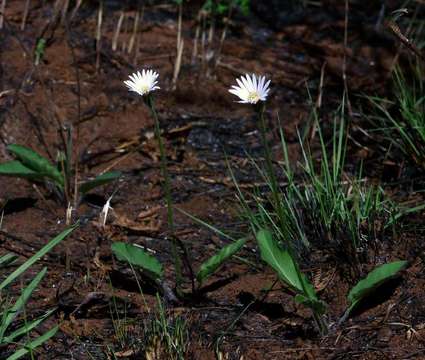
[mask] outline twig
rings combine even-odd
[[[25,30],[26,23],[29,11],[30,0],[26,0],[24,11],[21,24],[21,29],[22,31]]]

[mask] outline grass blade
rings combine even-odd
[[[3,340],[4,343],[10,343],[14,341],[17,338],[21,336],[29,333],[47,318],[57,309],[52,309],[47,312],[42,316],[26,324],[22,327],[16,330],[11,333],[6,337]]]
[[[0,268],[6,267],[12,264],[16,261],[18,257],[17,255],[12,253],[8,253],[0,257]]]
[[[72,232],[78,227],[78,224],[75,225],[68,228],[51,240],[42,248],[28,260],[20,266],[7,277],[0,285],[0,290],[4,289],[7,286],[17,278],[36,262],[64,239]]]
[[[39,337],[29,343],[25,345],[25,347],[20,349],[6,359],[7,360],[16,360],[20,358],[44,343],[47,341],[56,334],[59,328],[60,327],[56,326],[51,329]]]
[[[40,271],[23,291],[15,303],[11,308],[6,309],[7,315],[3,319],[1,327],[0,338],[0,344],[8,327],[16,317],[25,305],[30,297],[32,293],[41,281],[47,271],[47,266]]]

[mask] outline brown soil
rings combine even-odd
[[[224,44],[220,63],[208,78],[199,62],[190,66],[195,24],[189,17],[183,21],[185,46],[182,69],[176,90],[170,90],[176,49],[176,15],[173,7],[146,6],[136,50],[129,54],[121,50],[131,36],[122,34],[116,51],[112,51],[111,42],[120,12],[107,8],[103,25],[99,68],[96,72],[96,5],[84,7],[69,28],[53,23],[53,4],[43,1],[32,2],[25,30],[19,30],[25,1],[8,0],[5,28],[0,31],[0,156],[2,160],[11,159],[5,147],[11,143],[25,144],[54,160],[60,147],[59,124],[79,124],[80,177],[84,179],[109,169],[121,170],[125,175],[119,182],[96,190],[74,213],[74,220],[80,219],[81,225],[69,238],[41,260],[31,271],[33,276],[42,266],[48,266],[48,274],[29,305],[36,314],[57,306],[56,314],[41,326],[40,333],[59,320],[61,332],[37,353],[37,359],[108,359],[113,352],[124,358],[143,359],[143,354],[131,353],[119,340],[113,326],[111,304],[116,301],[121,316],[128,318],[132,325],[129,337],[137,340],[148,314],[145,302],[152,309],[156,307],[155,289],[146,281],[143,297],[126,265],[113,260],[110,247],[114,241],[132,242],[152,249],[165,266],[168,282],[173,282],[170,242],[166,239],[165,203],[162,192],[158,150],[155,141],[149,138],[153,123],[146,106],[122,85],[130,72],[141,67],[152,67],[160,73],[161,89],[156,95],[158,112],[166,140],[174,201],[177,206],[226,232],[245,233],[249,230],[238,218],[234,187],[229,179],[224,153],[228,156],[241,184],[247,188],[260,179],[246,161],[245,151],[259,155],[259,138],[251,109],[238,105],[226,90],[240,73],[255,72],[271,75],[273,86],[269,116],[275,126],[278,113],[290,141],[291,157],[295,161],[299,153],[296,143],[296,128],[304,125],[308,114],[306,83],[316,97],[322,67],[326,62],[322,110],[324,116],[338,105],[342,95],[344,7],[341,1],[330,2],[311,11],[302,21],[273,30],[253,16],[236,19]],[[256,266],[234,259],[207,282],[208,293],[168,307],[168,313],[182,316],[188,321],[190,336],[188,359],[215,359],[216,344],[226,359],[425,359],[425,318],[423,236],[406,231],[395,236],[389,244],[381,244],[371,260],[362,266],[362,276],[378,264],[398,258],[409,259],[408,270],[342,325],[337,324],[346,307],[346,295],[354,280],[340,274],[338,264],[319,253],[312,256],[318,260],[303,267],[326,285],[319,295],[329,306],[330,333],[322,338],[317,332],[309,311],[294,302],[288,290],[278,284],[265,296],[264,290],[275,282],[276,275],[261,263],[253,240],[239,255]],[[0,201],[5,205],[0,237],[0,253],[13,252],[26,259],[65,227],[65,208],[47,190],[23,180],[1,177]],[[353,3],[347,51],[347,75],[350,94],[383,92],[388,84],[389,72],[397,53],[402,59],[409,56],[384,29],[375,32],[371,21],[357,22],[369,10]],[[186,246],[194,268],[228,242],[198,226],[186,216],[176,212],[177,235]],[[378,180],[382,175],[382,159],[370,146],[369,151],[353,147],[349,160],[356,164],[362,158]],[[44,58],[38,67],[34,65],[34,44],[43,32],[48,40]],[[98,222],[101,207],[113,192],[112,213],[105,230]],[[70,272],[65,267],[66,246],[71,254]],[[124,13],[133,19],[136,10],[130,9]],[[152,214],[145,218],[139,216],[150,209]],[[419,223],[424,219],[418,215],[414,220]],[[413,196],[405,191],[405,200]]]

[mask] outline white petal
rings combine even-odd
[[[249,91],[250,91],[250,85],[247,79],[249,79],[249,77],[247,74],[246,77],[243,77],[242,75],[241,80],[243,84],[243,88],[244,88]]]
[[[251,82],[253,86],[253,90],[256,91],[258,90],[257,76],[255,74],[251,74]]]

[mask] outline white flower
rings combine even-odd
[[[256,104],[260,101],[266,101],[267,97],[270,90],[269,87],[271,81],[269,79],[266,83],[266,78],[263,76],[259,76],[257,79],[257,76],[253,74],[252,75],[246,74],[245,77],[243,75],[240,79],[236,79],[238,86],[233,85],[229,92],[235,95],[241,99],[240,103]]]
[[[138,71],[129,76],[130,80],[124,81],[125,85],[129,88],[129,90],[137,93],[142,96],[146,95],[155,90],[160,89],[160,87],[156,86],[158,82],[157,80],[160,75],[152,70],[147,70],[143,69],[141,73]]]

